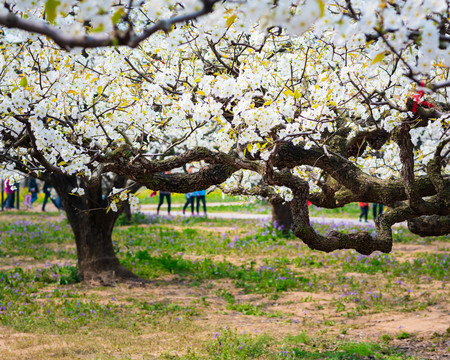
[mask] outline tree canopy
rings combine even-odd
[[[4,2],[0,12],[1,35],[0,76],[0,156],[4,168],[37,175],[41,172],[75,176],[81,181],[70,192],[83,197],[88,183],[108,173],[118,174],[155,190],[186,192],[220,184],[229,191],[268,197],[280,196],[290,203],[294,219],[294,233],[311,248],[328,251],[350,247],[365,255],[377,250],[389,252],[392,246],[392,224],[408,220],[413,231],[424,234],[449,233],[450,195],[449,71],[450,61],[449,5],[445,0],[380,1],[247,1],[243,3],[207,1],[143,1],[138,4],[109,1],[47,1]],[[377,235],[366,232],[317,234],[309,222],[307,200],[318,206],[334,208],[359,200],[387,205],[392,209],[376,219]],[[167,172],[194,162],[201,164],[195,173]],[[110,200],[113,210],[121,197]]]

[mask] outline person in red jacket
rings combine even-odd
[[[361,221],[361,220],[364,216],[365,222],[369,222],[368,221],[369,203],[359,202],[360,211],[361,211],[359,218],[360,223]]]

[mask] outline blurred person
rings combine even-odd
[[[186,200],[185,204],[184,204],[182,212],[183,212],[183,215],[185,215],[186,209],[190,204],[191,210],[191,215],[194,215],[194,204],[196,192],[190,192],[185,194]],[[194,166],[190,165],[187,171],[189,174],[193,172],[194,168]]]
[[[6,209],[12,209],[14,206],[15,195],[14,184],[9,179],[5,179],[4,181],[4,185],[5,189],[6,197],[4,204]]]
[[[200,190],[202,191],[198,191],[195,193],[197,201],[196,204],[196,211],[198,216],[199,214],[200,201],[202,202],[203,206],[204,217],[205,216],[207,216],[206,203],[206,190]]]
[[[157,209],[157,215],[159,215],[160,209],[160,208],[164,202],[164,199],[166,199],[168,206],[168,215],[170,215],[171,207],[171,193],[166,191],[159,191],[159,201]],[[170,171],[166,171],[165,174],[170,174]]]
[[[164,202],[164,199],[166,199],[168,206],[168,215],[170,215],[171,207],[171,192],[159,191],[159,201],[157,209],[157,215],[159,215],[160,209],[160,208]]]
[[[375,203],[372,206],[373,218],[374,222],[378,216],[383,214],[384,207],[383,204],[379,204]]]
[[[183,216],[185,214],[186,210],[186,209],[190,204],[191,210],[191,215],[194,215],[194,209],[195,193],[191,192],[192,193],[186,193],[185,195],[186,199],[186,203],[184,204],[182,212],[183,212]]]
[[[361,220],[364,216],[365,222],[369,222],[368,221],[369,203],[359,202],[360,211],[361,211],[359,218],[360,223],[361,221]]]
[[[52,187],[49,183],[45,182],[43,188],[43,192],[45,195],[44,200],[42,206],[42,212],[46,212],[45,208],[49,198],[56,208],[59,209],[58,203],[55,200],[51,195],[51,191]]]
[[[38,196],[39,188],[37,184],[37,182],[35,178],[31,177],[29,181],[28,187],[29,193],[30,191],[31,197],[30,206],[37,200]]]

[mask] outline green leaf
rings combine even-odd
[[[120,8],[113,14],[111,19],[113,24],[116,25],[122,18],[122,17],[125,13],[123,9],[124,8]]]
[[[94,33],[98,33],[104,31],[104,27],[103,24],[101,24],[95,28],[92,29],[93,34]]]
[[[57,13],[56,8],[60,5],[60,1],[56,0],[47,0],[45,5],[45,9],[46,19],[51,23],[53,23],[56,17]]]
[[[28,85],[27,79],[26,77],[22,77],[19,83],[20,86],[24,88],[26,88]]]

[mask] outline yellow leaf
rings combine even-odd
[[[372,64],[372,65],[377,63],[381,61],[385,58],[385,52],[380,52],[382,53],[377,54],[373,60],[371,64]]]
[[[199,90],[195,92],[200,95],[205,96],[205,92],[201,90]]]
[[[294,97],[295,99],[299,99],[301,96],[301,94],[299,90],[297,88],[294,93]]]
[[[26,88],[28,84],[27,79],[25,76],[23,77],[22,77],[19,83],[20,86],[24,88]]]
[[[232,25],[236,20],[237,16],[235,15],[233,15],[229,17],[226,22],[226,26],[228,27]]]
[[[289,96],[294,96],[294,92],[288,88],[286,86],[286,90],[283,92],[286,96],[291,95]]]
[[[102,86],[98,86],[97,89],[97,93],[100,95],[102,93],[103,87]]]
[[[263,106],[267,106],[271,104],[272,104],[272,100],[266,100],[268,101],[264,102]]]
[[[67,94],[77,94],[77,91],[73,90],[68,90]]]
[[[325,4],[323,0],[317,0],[320,10],[320,17],[323,17],[325,10]]]

